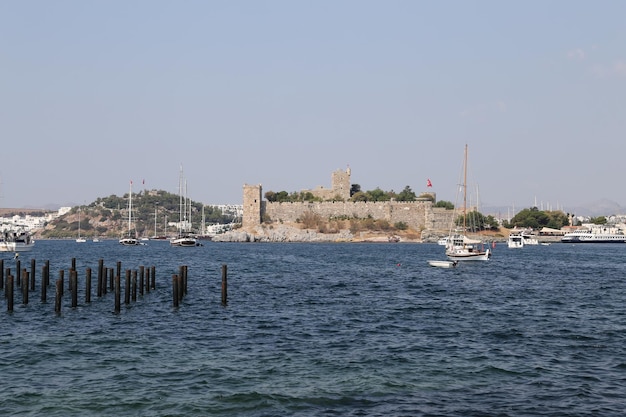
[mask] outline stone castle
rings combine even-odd
[[[331,176],[331,188],[318,187],[311,190],[303,190],[323,199],[323,202],[274,202],[264,201],[262,197],[262,185],[243,185],[243,213],[242,226],[244,230],[251,230],[260,225],[264,219],[269,218],[273,221],[296,222],[306,213],[316,214],[326,219],[337,218],[355,218],[362,219],[369,218],[387,220],[391,225],[401,222],[415,230],[435,233],[442,232],[447,232],[454,214],[452,210],[436,207],[431,199],[421,198],[411,202],[390,201],[380,202],[349,202],[351,185],[350,181],[351,171],[349,167],[346,171],[338,170],[334,171]],[[435,197],[434,193],[428,193]]]

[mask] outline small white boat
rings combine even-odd
[[[433,267],[448,268],[453,268],[457,266],[458,262],[458,261],[437,260],[428,260],[429,265]]]

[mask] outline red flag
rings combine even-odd
[[[130,184],[131,186],[133,182],[131,181],[133,180],[130,180]]]
[[[142,185],[145,185],[145,179],[142,180]]]
[[[432,184],[430,179],[427,179],[427,187],[432,187]]]

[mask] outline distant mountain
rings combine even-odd
[[[590,216],[594,217],[601,216],[620,215],[626,213],[626,208],[611,200],[605,199],[595,201],[568,209],[573,214],[579,216]]]

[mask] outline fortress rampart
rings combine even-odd
[[[416,230],[447,230],[450,224],[453,211],[440,208],[434,208],[431,201],[398,202],[394,201],[380,202],[306,202],[284,203],[264,201],[261,208],[262,216],[274,221],[283,221],[296,222],[307,212],[316,214],[325,219],[338,218],[369,218],[386,220],[391,224],[402,222]]]
[[[427,199],[409,202],[390,201],[382,202],[356,202],[348,201],[350,194],[350,168],[345,171],[335,171],[332,175],[332,189],[326,189],[319,187],[313,190],[307,190],[320,197],[331,199],[335,198],[339,201],[309,202],[271,202],[262,200],[262,185],[244,185],[243,206],[243,229],[250,229],[260,225],[263,219],[274,221],[297,222],[307,213],[313,213],[325,219],[341,218],[345,219],[356,218],[360,219],[369,218],[386,220],[392,225],[401,221],[414,230],[426,230],[434,232],[447,231],[451,223],[454,212],[443,208],[433,207],[433,202]]]

